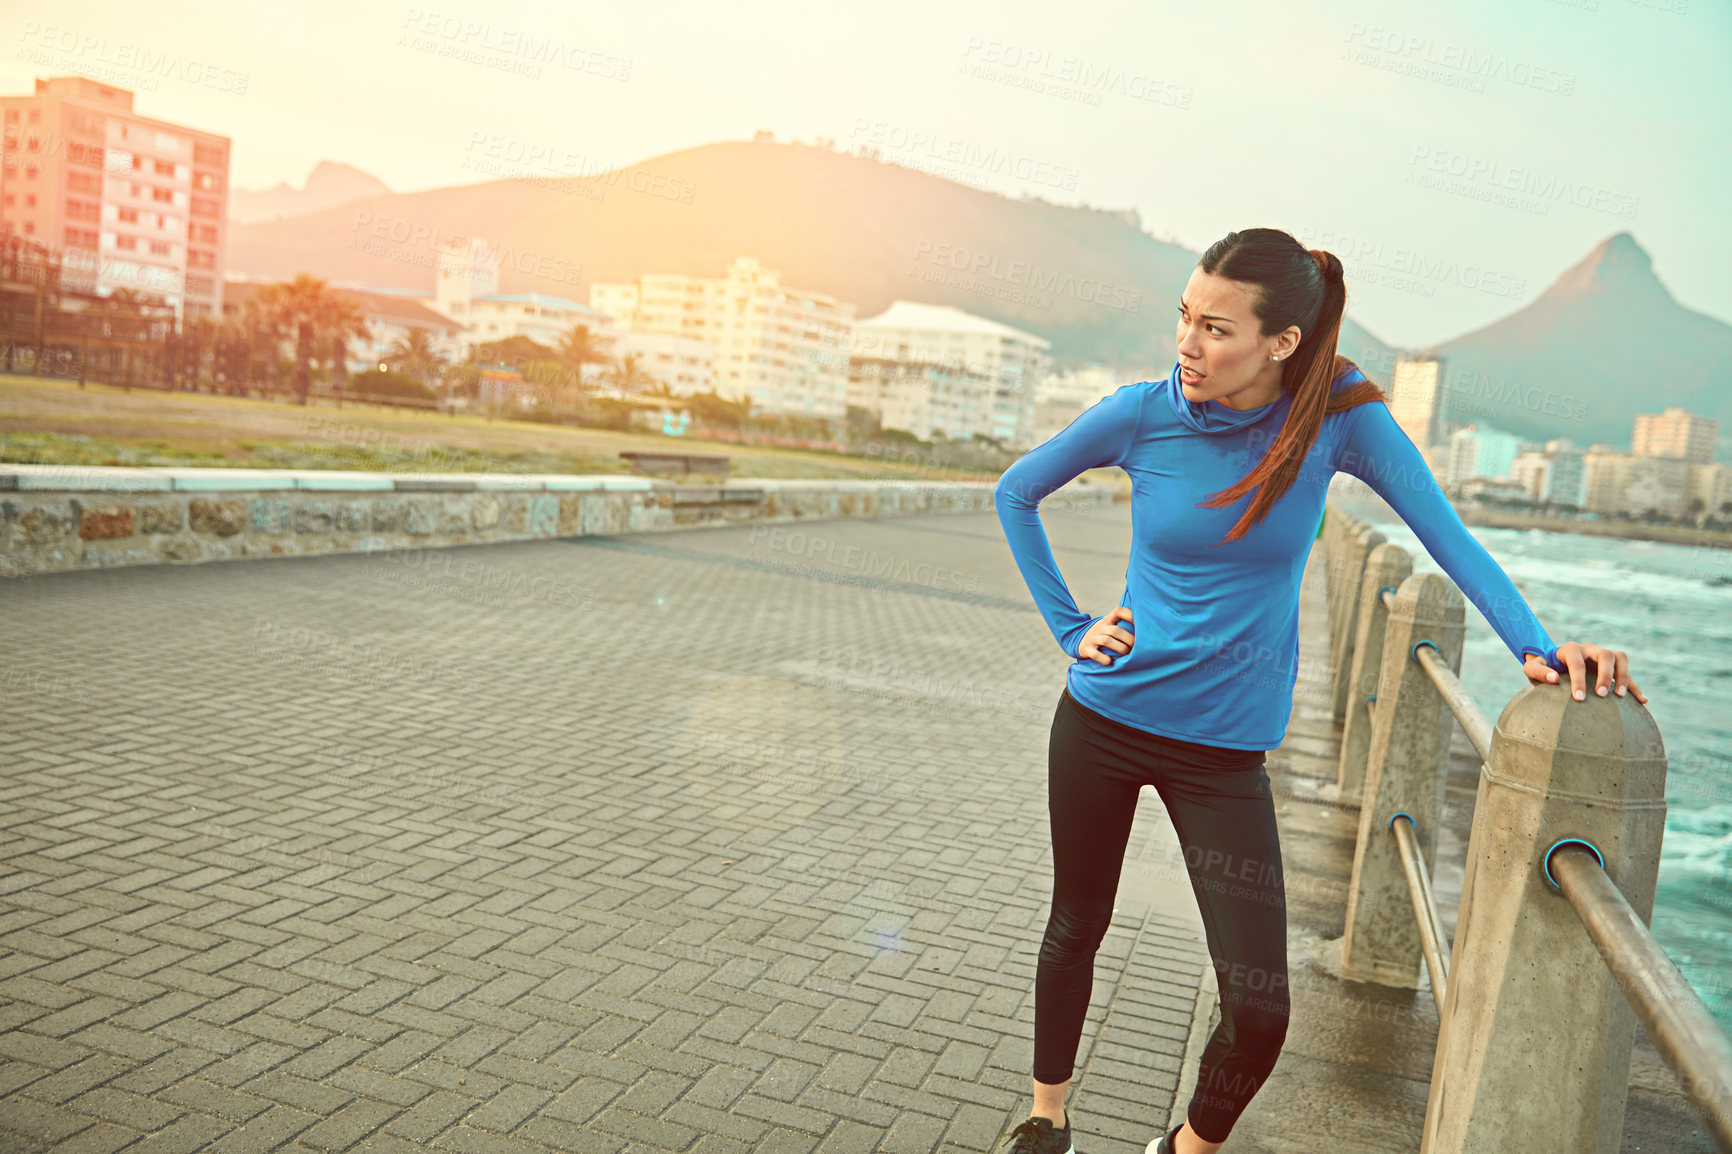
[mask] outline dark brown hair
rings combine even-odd
[[[1280,432],[1258,464],[1240,481],[1199,503],[1200,507],[1224,507],[1256,488],[1252,502],[1221,543],[1236,540],[1262,519],[1293,483],[1328,414],[1387,397],[1380,388],[1368,380],[1334,391],[1333,380],[1358,367],[1336,351],[1346,298],[1342,264],[1336,256],[1322,249],[1308,250],[1286,231],[1257,228],[1232,232],[1209,247],[1197,264],[1203,272],[1258,287],[1254,310],[1263,336],[1275,335],[1291,325],[1301,329],[1301,342],[1282,366],[1282,391],[1293,399]]]

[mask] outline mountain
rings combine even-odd
[[[1036,197],[1014,199],[893,164],[813,146],[765,141],[709,144],[587,177],[536,174],[415,193],[374,193],[341,205],[287,219],[236,226],[230,234],[229,266],[238,275],[284,279],[304,270],[337,281],[385,287],[430,289],[440,247],[457,237],[479,235],[501,252],[501,291],[549,293],[588,303],[588,285],[662,271],[719,277],[738,256],[752,256],[788,284],[833,295],[857,306],[856,318],[875,316],[898,298],[957,307],[1045,337],[1061,364],[1100,360],[1139,380],[1171,371],[1176,301],[1200,254],[1148,235],[1134,212],[1057,205]],[[1391,351],[1349,321],[1342,350],[1387,384]],[[471,166],[484,173],[507,170],[477,156]]]
[[[1494,323],[1446,342],[1436,350],[1445,359],[1446,419],[1479,422],[1536,439],[1565,435],[1580,445],[1599,442],[1628,446],[1636,414],[1675,405],[1720,421],[1722,431],[1732,431],[1732,326],[1678,304],[1653,270],[1652,258],[1627,231],[1606,238],[1528,305]]]
[[[329,208],[362,197],[390,195],[390,189],[376,177],[347,165],[323,159],[314,167],[303,189],[294,189],[284,181],[264,191],[233,189],[230,196],[229,221],[236,223],[250,223],[294,216]]]

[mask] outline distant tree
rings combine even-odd
[[[750,415],[750,400],[729,400],[712,391],[707,393],[697,393],[684,398],[684,405],[701,424],[717,428],[739,429]]]
[[[521,368],[533,362],[559,359],[555,350],[521,334],[516,334],[496,341],[486,342],[473,346],[469,360],[471,364],[501,364]]]
[[[879,417],[875,411],[864,406],[848,405],[846,409],[846,424],[848,441],[851,446],[859,445],[869,441],[876,435],[880,427]]]
[[[436,394],[421,381],[408,373],[392,370],[375,369],[355,374],[351,379],[352,390],[359,394],[429,400],[435,399]]]
[[[641,367],[638,354],[627,354],[618,360],[613,367],[603,378],[604,382],[616,388],[624,395],[628,397],[640,394],[650,386],[656,383],[656,379]]]
[[[574,326],[561,337],[557,352],[559,360],[574,370],[580,383],[582,383],[584,366],[591,364],[609,365],[612,357],[604,347],[611,341],[594,332],[586,325],[579,324]]]
[[[249,303],[255,305],[257,313],[273,331],[290,336],[294,340],[293,385],[297,402],[305,405],[311,390],[311,373],[317,360],[316,351],[321,345],[331,350],[333,360],[345,362],[347,339],[365,334],[365,317],[352,299],[331,289],[324,280],[302,272],[291,281],[265,285],[254,294]]]
[[[404,372],[427,385],[439,381],[446,360],[436,346],[430,330],[419,327],[411,327],[403,334],[398,336],[383,354],[383,359],[391,370]]]

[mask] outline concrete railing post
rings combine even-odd
[[[1561,839],[1587,840],[1598,851],[1610,879],[1645,923],[1651,918],[1664,829],[1666,763],[1661,737],[1651,715],[1631,695],[1572,701],[1567,683],[1530,686],[1509,701],[1493,731],[1490,760],[1479,784],[1421,1154],[1458,1154],[1500,1150],[1565,1150],[1587,1154],[1616,1154],[1622,1142],[1635,1014],[1568,900],[1550,886],[1544,869],[1549,851]]]
[[[1418,987],[1423,959],[1421,939],[1396,841],[1388,826],[1397,812],[1409,813],[1427,869],[1434,867],[1439,819],[1442,813],[1453,713],[1413,653],[1415,646],[1429,641],[1450,669],[1459,673],[1465,625],[1465,602],[1456,586],[1437,574],[1414,574],[1401,581],[1385,634],[1356,845],[1348,895],[1345,932],[1342,942],[1342,972],[1347,979],[1410,988]]]
[[[1364,526],[1363,522],[1331,505],[1328,509],[1324,574],[1331,670],[1326,699],[1327,703],[1333,708],[1338,670],[1333,663],[1345,647],[1343,636],[1348,624],[1344,619],[1344,591],[1351,562],[1349,557],[1351,540]]]
[[[1341,648],[1340,639],[1344,625],[1341,605],[1342,577],[1348,566],[1348,543],[1363,525],[1350,515],[1334,507],[1328,507],[1328,526],[1325,536],[1325,597],[1328,613],[1331,660]]]
[[[1352,673],[1352,658],[1363,573],[1367,557],[1372,549],[1386,542],[1382,533],[1364,525],[1344,544],[1342,568],[1335,578],[1340,588],[1339,613],[1339,627],[1332,636],[1334,649],[1331,655],[1334,673],[1333,690],[1333,720],[1344,721]]]
[[[1323,545],[1325,589],[1325,599],[1329,614],[1329,624],[1332,652],[1334,648],[1333,640],[1339,623],[1335,613],[1337,587],[1334,577],[1341,563],[1343,535],[1348,516],[1334,506],[1326,506],[1325,532],[1322,539]]]
[[[1383,588],[1396,589],[1412,574],[1412,557],[1399,546],[1386,542],[1373,549],[1367,559],[1360,596],[1360,609],[1351,665],[1350,691],[1340,746],[1337,800],[1344,804],[1358,804],[1362,796],[1371,742],[1372,710],[1366,707],[1367,700],[1375,701],[1379,686],[1389,613],[1379,594]]]

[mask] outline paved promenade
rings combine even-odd
[[[7,656],[0,691],[0,1149],[12,1152],[348,1150],[806,1152],[983,1152],[1028,1111],[1035,957],[1051,894],[1045,794],[1045,738],[1066,663],[1034,609],[990,513],[342,556],[62,574],[0,585]],[[1074,1106],[1094,1154],[1135,1154],[1168,1118],[1205,960],[1195,914],[1159,803],[1145,790],[1116,921],[1102,952]],[[1047,515],[1059,556],[1084,606],[1110,606],[1122,582],[1128,506]]]
[[[0,587],[0,1151],[375,1151],[983,1154],[1028,1113],[1035,957],[1050,903],[1045,746],[1066,663],[1034,609],[991,514],[964,514],[59,574]],[[1328,963],[1342,923],[1357,812],[1331,802],[1337,737],[1318,696],[1327,648],[1317,554],[1302,595],[1301,679],[1286,743],[1270,755],[1288,884],[1295,1020],[1280,1064],[1225,1149],[1230,1154],[1390,1154],[1417,1150],[1437,1021],[1427,994],[1340,983]],[[1083,1154],[1137,1154],[1189,1095],[1180,1071],[1213,1022],[1201,928],[1164,810],[1145,789],[1096,983],[1071,1102]],[[1082,605],[1101,612],[1121,590],[1129,510],[1044,510],[1057,555]],[[1639,1040],[1624,1152],[1710,1150],[1651,1049]],[[1446,925],[1453,921],[1475,766],[1460,740],[1437,879]]]

